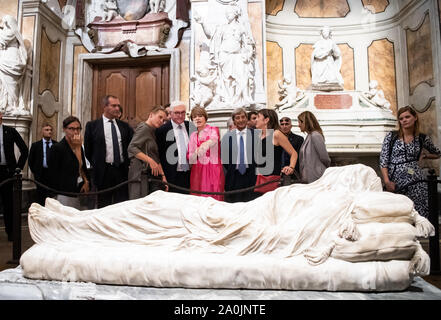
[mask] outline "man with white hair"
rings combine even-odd
[[[170,104],[170,113],[171,119],[156,130],[156,136],[160,160],[167,181],[178,186],[185,188],[190,188],[190,167],[187,159],[187,155],[189,136],[195,129],[193,125],[191,128],[189,122],[185,120],[186,112],[186,104],[180,101],[175,101]],[[169,187],[169,192],[188,193],[186,192],[172,187]]]

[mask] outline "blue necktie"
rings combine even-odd
[[[44,160],[43,167],[45,168],[49,167],[47,165],[49,159],[50,151],[50,141],[45,141],[46,147],[45,157]]]
[[[121,162],[119,146],[117,133],[115,125],[113,121],[111,120],[108,121],[111,122],[111,126],[112,138],[113,148],[114,162],[115,166],[119,166]]]
[[[240,136],[240,150],[239,161],[238,170],[242,176],[246,171],[246,168],[244,156],[244,142],[242,134]]]

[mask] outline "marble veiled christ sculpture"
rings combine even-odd
[[[280,188],[248,203],[225,203],[210,198],[157,191],[146,197],[94,210],[80,211],[63,205],[48,197],[44,208],[34,202],[29,210],[29,226],[32,237],[36,244],[22,255],[20,263],[27,278],[41,279],[164,287],[278,289],[303,290],[329,290],[386,291],[407,289],[415,275],[427,275],[429,271],[429,259],[416,237],[426,237],[435,230],[433,226],[413,209],[413,204],[406,196],[382,192],[380,180],[372,169],[363,165],[328,168],[322,178],[311,184],[298,184]]]

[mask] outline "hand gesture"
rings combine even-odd
[[[148,162],[149,165],[152,171],[152,173],[154,176],[158,176],[160,172],[160,166],[157,162],[150,158]]]

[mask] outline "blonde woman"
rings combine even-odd
[[[302,145],[299,154],[301,180],[306,183],[310,183],[315,181],[321,177],[326,169],[330,166],[331,160],[326,149],[324,136],[321,128],[314,114],[308,111],[305,111],[298,115],[298,125],[301,131],[308,133]]]

